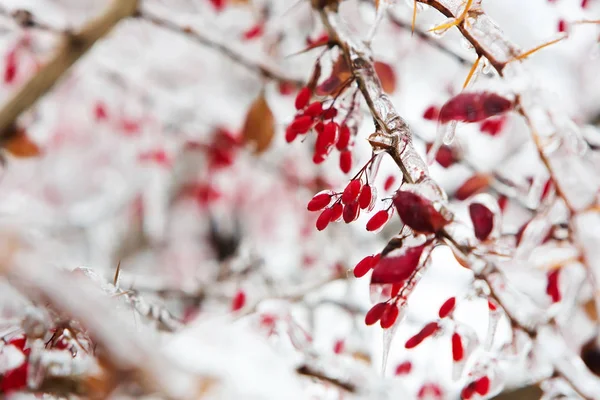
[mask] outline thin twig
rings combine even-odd
[[[181,26],[171,21],[146,11],[140,12],[136,15],[140,18],[167,30],[184,35],[190,39],[202,45],[215,50],[250,70],[258,73],[266,78],[280,82],[284,82],[293,84],[298,87],[303,86],[305,81],[289,75],[281,70],[273,63],[261,60],[254,60],[247,56],[230,44],[222,40],[203,33],[188,26]]]
[[[87,52],[97,40],[108,34],[117,23],[123,19],[131,16],[137,11],[138,0],[114,0],[106,11],[97,18],[89,22],[79,31],[65,34],[62,41],[51,60],[42,67],[8,102],[0,111],[0,138],[5,138],[12,133],[12,129],[18,117],[34,105],[43,95],[47,93],[75,62]]]

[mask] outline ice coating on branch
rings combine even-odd
[[[539,330],[537,337],[538,343],[541,349],[545,350],[545,354],[549,357],[557,370],[575,384],[579,391],[589,398],[596,398],[598,393],[600,393],[600,379],[591,372],[582,361],[578,354],[568,347],[561,334],[552,327],[544,327]]]
[[[586,261],[595,277],[596,280],[600,279],[600,246],[597,244],[600,243],[600,212],[596,210],[578,214],[573,219],[573,229],[576,237],[582,248],[583,254]]]

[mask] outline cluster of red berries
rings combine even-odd
[[[334,147],[340,151],[340,168],[344,173],[348,173],[352,169],[351,134],[350,129],[345,123],[339,124],[332,120],[338,115],[338,111],[332,104],[325,108],[322,101],[318,101],[310,102],[312,95],[311,91],[308,87],[304,87],[299,92],[295,100],[295,106],[298,112],[286,130],[285,137],[287,142],[290,143],[295,140],[298,136],[306,134],[312,130],[316,131],[317,135],[313,159],[314,164],[318,164],[323,163]]]

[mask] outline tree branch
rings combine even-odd
[[[238,49],[223,40],[195,30],[190,27],[186,27],[180,26],[173,22],[145,11],[140,11],[137,16],[155,25],[176,33],[181,34],[202,45],[208,47],[217,51],[239,64],[254,72],[258,73],[266,78],[280,82],[284,82],[291,83],[298,87],[304,86],[304,81],[300,79],[290,76],[273,63],[260,60],[253,60]]]
[[[114,0],[109,8],[102,15],[86,24],[80,31],[66,34],[63,39],[53,58],[45,65],[28,81],[0,111],[0,138],[5,138],[9,136],[17,118],[31,107],[46,93],[51,89],[70,67],[92,47],[95,42],[110,32],[113,27],[122,19],[132,16],[137,11],[138,0]]]

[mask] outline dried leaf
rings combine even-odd
[[[458,200],[464,200],[478,193],[485,191],[489,187],[492,177],[487,174],[475,174],[464,182],[456,191],[454,195]]]
[[[41,149],[32,141],[28,137],[25,130],[21,128],[17,128],[6,140],[3,144],[2,147],[12,155],[19,158],[24,158],[35,157],[41,155]]]
[[[340,55],[332,67],[331,75],[316,88],[317,95],[322,96],[336,96],[347,86],[348,80],[353,76],[350,68],[348,65],[344,56]]]
[[[261,92],[251,105],[247,114],[242,133],[243,140],[245,144],[254,144],[254,148],[255,154],[260,154],[268,149],[272,141],[275,132],[274,117],[265,97],[264,92]]]
[[[382,62],[376,61],[374,64],[375,71],[381,81],[382,87],[385,92],[389,94],[393,93],[396,89],[397,81],[395,73],[393,68],[389,64]]]

